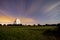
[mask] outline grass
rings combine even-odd
[[[53,36],[46,36],[42,34],[47,30],[55,30],[56,26],[48,26],[42,27],[44,26],[38,27],[39,26],[35,27],[30,27],[18,26],[0,26],[0,40],[55,40],[55,37]]]

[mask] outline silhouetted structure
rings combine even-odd
[[[14,22],[14,24],[21,24],[20,19],[16,18]]]

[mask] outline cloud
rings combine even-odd
[[[28,15],[26,16],[31,15],[39,9],[38,7],[38,3],[37,2],[33,2],[30,6],[29,5],[25,15]]]
[[[48,13],[49,12],[59,5],[60,5],[60,2],[58,2],[54,4],[49,6],[45,9],[44,13]]]
[[[31,18],[20,18],[21,21],[24,22],[28,23],[33,22],[34,22],[36,21]]]
[[[29,23],[29,24],[34,24],[34,23],[41,23],[41,24],[44,24],[44,23],[52,23],[52,22],[55,23],[55,21],[58,19],[55,19],[60,12],[58,13],[58,11],[55,10],[58,10],[57,8],[58,8],[57,6],[59,6],[60,5],[60,1],[59,0],[20,0],[19,2],[18,0],[15,1],[4,1],[4,2],[2,1],[0,7],[2,10],[0,10],[0,22],[3,22],[4,23],[5,22],[6,23],[7,22],[8,23],[8,22],[14,22],[15,18],[18,18],[19,17],[20,20],[21,20],[21,22],[27,24]],[[54,22],[53,21],[54,20]],[[58,1],[59,1],[59,2]],[[60,7],[59,7],[60,8]],[[60,9],[59,9],[60,10]],[[8,13],[7,12],[8,12]],[[39,20],[39,21],[38,21]]]
[[[19,18],[22,24],[34,24],[38,21],[32,18],[21,17]]]

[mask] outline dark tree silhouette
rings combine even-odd
[[[24,26],[21,24],[9,24],[6,26]]]
[[[60,26],[60,23],[58,23],[57,26]]]
[[[38,26],[41,26],[39,23]]]
[[[3,26],[7,26],[5,23]]]
[[[3,25],[1,24],[0,24],[1,27]]]
[[[34,23],[33,26],[36,26]]]

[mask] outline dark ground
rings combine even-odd
[[[60,40],[60,27],[58,26],[0,26],[0,40]]]

